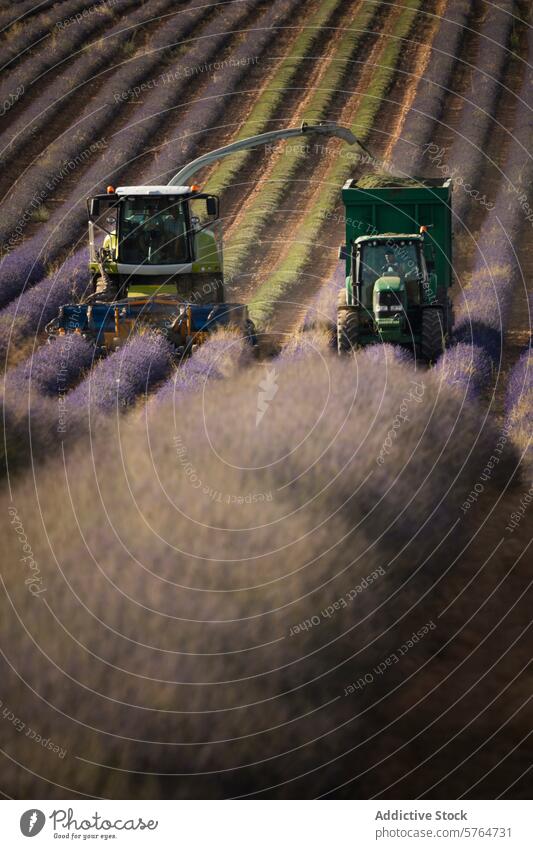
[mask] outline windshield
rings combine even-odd
[[[148,265],[175,264],[187,262],[188,258],[187,234],[184,202],[172,197],[148,197],[128,197],[121,205],[119,231],[120,240],[119,249],[119,260],[123,262]]]
[[[361,245],[359,269],[360,281],[363,285],[373,284],[380,277],[394,276],[409,280],[417,280],[421,277],[419,243],[403,243],[371,242]]]

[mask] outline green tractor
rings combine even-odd
[[[409,346],[426,362],[433,364],[443,352],[453,326],[453,314],[449,293],[452,277],[451,181],[431,180],[413,181],[412,185],[396,185],[392,176],[386,184],[365,189],[350,179],[343,188],[342,194],[346,212],[346,247],[342,246],[340,256],[346,260],[346,285],[339,294],[337,318],[337,346],[340,354],[367,345],[383,342]]]

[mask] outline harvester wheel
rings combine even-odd
[[[434,363],[441,355],[445,349],[445,331],[443,319],[443,311],[438,308],[429,308],[423,310],[422,317],[421,346],[421,354],[423,359],[429,363]]]

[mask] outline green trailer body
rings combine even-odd
[[[390,178],[387,185],[368,188],[359,187],[354,180],[348,180],[341,193],[345,209],[346,243],[341,252],[346,262],[346,289],[339,299],[338,328],[338,352],[377,342],[389,342],[411,346],[430,362],[442,351],[451,332],[453,320],[449,291],[453,281],[451,180],[425,179],[409,185],[393,185],[395,178]],[[393,259],[387,269],[385,259],[388,250]],[[380,257],[384,266],[379,268]]]

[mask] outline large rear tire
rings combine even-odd
[[[430,364],[435,363],[438,358],[444,353],[445,347],[445,332],[443,312],[440,308],[425,308],[422,313],[421,348],[421,355],[424,360]]]
[[[346,306],[346,292],[343,288],[339,294],[338,302],[337,321],[337,349],[339,354],[345,353],[356,349],[359,341],[359,316],[356,308]]]

